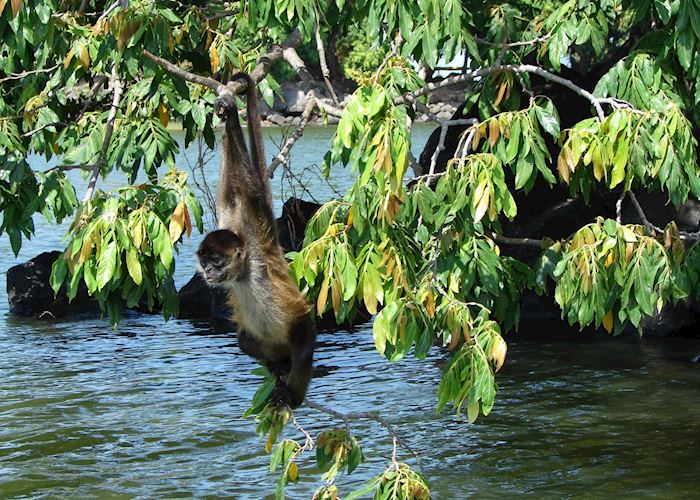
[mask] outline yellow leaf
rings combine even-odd
[[[143,250],[144,236],[144,227],[141,219],[140,221],[135,224],[132,229],[132,234],[131,234],[134,245],[138,250]]]
[[[11,0],[11,4],[13,13],[13,18],[15,18],[18,14],[22,7],[23,1],[24,0]],[[1,9],[0,12],[1,14]]]
[[[426,299],[425,297],[426,302],[425,306],[429,316],[432,320],[435,314],[435,299],[433,294],[430,290],[426,295]]]
[[[476,151],[478,147],[481,137],[480,131],[481,133],[480,126],[476,126],[474,130],[474,136],[472,142],[471,149],[472,151]]]
[[[462,325],[462,334],[465,342],[468,343],[471,341],[470,332],[471,329],[469,323],[465,322]]]
[[[613,328],[613,314],[612,310],[606,313],[602,321],[603,326],[608,333],[611,333]]]
[[[495,102],[494,103],[494,107],[498,107],[504,97],[507,86],[507,81],[503,80],[499,88],[498,94]]]
[[[53,149],[54,153],[58,155],[59,153],[59,147],[58,143],[54,143],[53,145]]]
[[[273,444],[275,439],[272,433],[272,431],[268,436],[265,446],[265,450],[268,454],[271,452]]]
[[[605,168],[604,170],[601,154],[599,148],[592,148],[592,159],[594,170],[594,175],[599,182],[606,176]]]
[[[191,236],[192,229],[191,218],[187,207],[185,204],[184,211],[184,216],[185,230],[189,239],[190,235]]]
[[[450,342],[448,346],[448,350],[452,351],[456,348],[459,342],[460,336],[455,333],[451,333]]]
[[[171,35],[169,37],[168,47],[169,51],[169,53],[173,53],[174,49],[174,38],[171,33]]]
[[[317,298],[316,310],[318,315],[321,316],[325,309],[328,296],[329,282],[329,276],[326,276],[321,285],[321,289]],[[373,312],[369,312],[372,314],[376,313],[376,305]],[[369,311],[369,306],[367,310]]]
[[[296,463],[294,462],[290,462],[288,472],[288,477],[290,481],[296,481],[298,477],[298,467]]]
[[[459,292],[459,285],[458,281],[456,277],[453,273],[450,273],[449,278],[449,290],[456,293]]]
[[[500,131],[499,124],[498,120],[493,119],[489,121],[489,142],[491,147],[493,147],[498,139]]]
[[[74,55],[74,51],[73,48],[71,48],[66,55],[65,59],[64,60],[64,69],[67,69]]]
[[[84,69],[89,69],[90,65],[90,59],[88,50],[86,46],[81,45],[78,52],[78,56]]]
[[[0,14],[1,16],[3,12],[6,5],[6,0],[0,0]]]
[[[171,242],[174,243],[179,239],[182,234],[185,224],[185,212],[186,208],[185,204],[182,200],[177,206],[174,211],[170,219],[169,226],[169,234]]]
[[[348,228],[352,227],[354,219],[354,209],[351,209],[348,214],[347,222],[346,224]]]
[[[476,195],[474,201],[476,203],[474,217],[474,222],[479,222],[483,218],[487,211],[489,207],[490,191],[490,186],[485,182],[477,186]],[[481,186],[485,186],[480,190]],[[482,196],[478,197],[479,193]]]
[[[494,362],[496,371],[498,372],[503,365],[506,357],[507,349],[507,345],[503,339],[499,335],[492,343],[490,357]]]
[[[570,180],[570,172],[567,164],[563,154],[560,154],[558,158],[557,164],[557,168],[561,178],[564,182],[568,184]]]
[[[376,314],[378,302],[376,296],[373,294],[371,289],[366,284],[363,287],[363,298],[365,306],[368,312],[372,315]]]
[[[215,44],[212,44],[209,49],[210,60],[211,64],[211,68],[212,74],[216,72],[219,66],[219,58],[217,49]]]
[[[161,101],[158,107],[158,111],[159,119],[161,123],[166,128],[169,122],[169,115],[168,108],[165,103]]]
[[[605,265],[606,268],[610,267],[614,261],[614,251],[609,251],[606,258]]]

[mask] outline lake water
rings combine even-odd
[[[498,377],[497,403],[491,415],[472,424],[447,412],[435,414],[436,391],[447,356],[435,348],[423,363],[412,359],[390,364],[374,350],[370,324],[352,331],[320,332],[316,358],[316,374],[308,392],[309,399],[342,412],[379,411],[421,457],[435,498],[492,498],[510,496],[593,498],[655,496],[666,498],[697,498],[700,486],[700,367],[689,360],[700,352],[699,342],[635,337],[618,338],[572,333],[556,324],[542,323],[540,335],[508,334],[508,360]],[[264,444],[254,433],[254,419],[241,417],[260,381],[250,371],[257,365],[239,351],[233,333],[215,331],[207,323],[179,320],[164,323],[160,316],[128,314],[117,332],[100,319],[41,321],[9,317],[4,273],[0,277],[0,498],[130,498],[197,497],[264,498],[272,496],[277,476],[269,474]],[[388,466],[392,439],[374,422],[351,422],[368,461],[350,476],[337,480],[345,494]],[[61,248],[62,232],[37,220],[37,235],[15,260],[6,237],[0,238],[0,272],[43,251]],[[319,162],[333,132],[311,127],[295,147],[292,164],[296,173]],[[287,488],[289,498],[308,498],[320,484],[312,453],[300,463],[300,482]],[[308,171],[303,175],[315,197],[324,202],[352,182],[348,171],[336,170],[330,187]],[[182,245],[175,275],[179,287],[194,273],[193,253],[201,235]],[[335,424],[328,416],[306,407],[296,411],[298,422],[312,434]],[[277,177],[273,184],[277,212],[292,190]],[[413,150],[418,154],[431,129],[418,126]],[[278,129],[268,129],[268,155],[280,142]],[[413,457],[400,450],[399,459],[415,465]],[[209,165],[210,177],[216,178],[217,158]],[[284,435],[302,439],[291,425]]]

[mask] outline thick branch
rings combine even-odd
[[[213,90],[220,96],[227,93],[238,94],[243,92],[246,88],[246,84],[244,80],[235,80],[225,85],[214,79],[189,72],[180,68],[174,64],[145,50],[144,49],[143,54],[157,64],[165,68],[168,72],[185,80],[205,86]],[[281,46],[277,45],[273,45],[267,52],[258,58],[257,65],[250,73],[250,77],[257,83],[267,76],[271,69],[273,63],[283,58],[284,50],[291,48],[293,49],[301,44],[301,33],[295,29],[288,36]]]
[[[521,246],[535,247],[539,249],[543,249],[544,242],[543,240],[530,238],[516,238],[508,237],[492,232],[489,233],[489,237],[496,242],[504,245]]]
[[[320,32],[320,27],[318,17],[319,17],[317,12],[316,15],[317,19],[314,27],[316,44],[319,55],[319,60],[324,81],[333,101],[336,106],[340,105],[338,98],[330,80],[330,73],[326,58],[325,49]]]
[[[196,83],[214,90],[218,95],[225,91],[225,85],[211,78],[191,73],[164,59],[155,55],[144,49],[143,52],[144,56],[163,67],[172,74],[192,83]]]
[[[601,101],[588,91],[578,86],[571,81],[549,72],[538,66],[523,64],[525,65],[496,65],[471,71],[462,75],[458,75],[447,78],[439,82],[431,83],[421,89],[405,94],[394,99],[394,104],[398,105],[414,102],[416,98],[430,93],[436,90],[444,87],[466,82],[496,73],[506,72],[523,73],[531,73],[540,76],[545,79],[559,84],[569,89],[578,95],[590,101],[595,108],[598,116],[602,122],[605,118],[605,114],[602,108]]]
[[[316,93],[315,89],[317,86],[316,81],[306,67],[304,62],[293,47],[289,47],[284,50],[283,58],[294,70],[302,81],[305,88],[310,92],[317,101],[316,105],[329,115],[339,117],[342,115],[342,110],[328,105],[322,104]]]

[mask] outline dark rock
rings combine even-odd
[[[179,318],[192,319],[230,320],[232,313],[226,299],[226,293],[224,289],[208,287],[206,283],[199,273],[195,273],[188,283],[182,287],[178,293],[180,304]]]
[[[279,114],[275,113],[271,113],[271,114],[267,116],[267,120],[271,123],[275,125],[283,125],[287,122],[286,121],[285,117]]]
[[[25,317],[48,318],[55,318],[84,313],[100,311],[98,302],[88,296],[87,288],[81,280],[76,297],[69,303],[67,298],[65,284],[56,296],[49,283],[52,265],[61,254],[59,251],[43,252],[27,262],[11,267],[7,273],[7,295],[11,314]]]
[[[698,337],[698,332],[697,327],[700,317],[700,306],[695,300],[688,300],[686,301],[681,301],[676,304],[665,304],[663,308],[650,317],[645,316],[642,318],[641,327],[644,334],[656,336],[668,336],[694,338]]]
[[[281,216],[276,220],[277,229],[280,243],[285,252],[294,251],[299,250],[303,242],[305,229],[308,222],[320,207],[319,204],[292,197],[284,203]]]

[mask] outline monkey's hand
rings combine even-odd
[[[233,113],[237,113],[237,108],[235,102],[235,97],[231,93],[225,92],[227,93],[223,93],[216,98],[214,105],[214,111],[216,115],[220,117],[221,120],[224,120]]]

